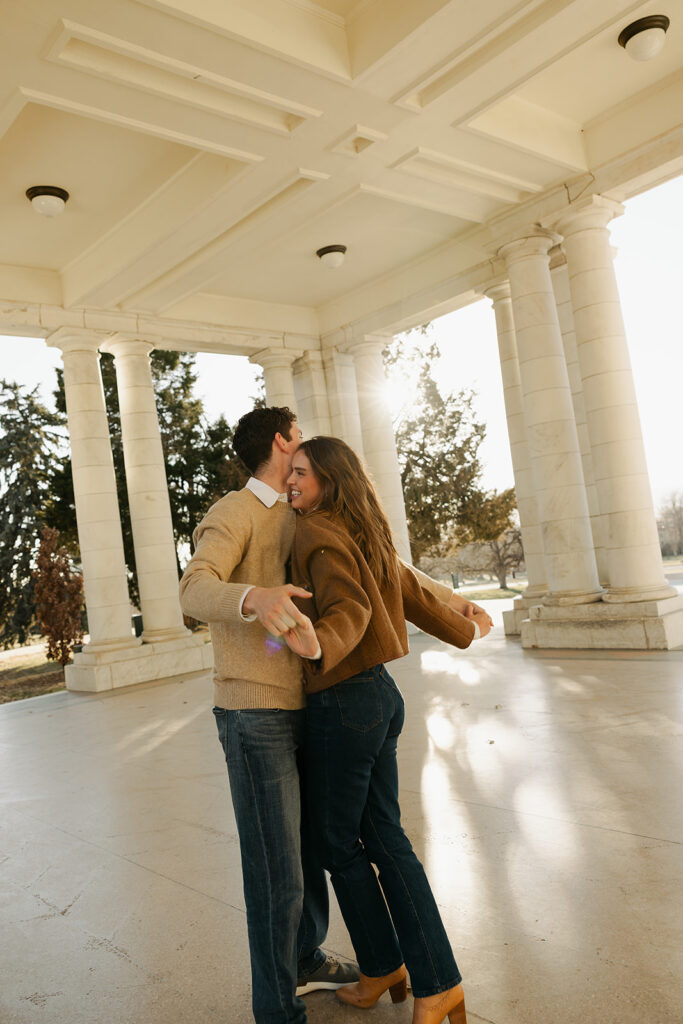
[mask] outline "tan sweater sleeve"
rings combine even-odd
[[[399,570],[404,612],[406,619],[434,637],[460,648],[467,648],[475,637],[474,622],[450,608],[426,588],[422,584],[412,568],[400,561]]]
[[[250,541],[251,525],[248,516],[233,515],[228,522],[221,515],[210,511],[196,530],[194,536],[195,551],[180,581],[180,603],[184,613],[203,622],[242,621],[239,611],[240,600],[250,584],[228,582],[236,566],[242,561]]]
[[[307,558],[307,571],[313,590],[319,618],[313,623],[323,655],[318,661],[306,661],[306,670],[314,675],[328,672],[351,653],[363,636],[371,619],[371,603],[361,584],[359,569],[352,555],[341,542],[336,543],[326,538],[324,547],[314,547]]]

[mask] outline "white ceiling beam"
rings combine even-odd
[[[300,168],[271,189],[249,208],[242,209],[232,222],[221,219],[222,231],[207,244],[202,247],[126,299],[124,307],[139,310],[148,310],[158,313],[167,309],[184,298],[200,290],[210,290],[209,285],[221,273],[220,260],[222,254],[241,242],[253,232],[268,230],[274,217],[281,217],[283,210],[321,182],[327,180],[328,175],[312,170]],[[287,222],[281,222],[280,232],[287,231]]]
[[[145,5],[165,12],[183,20],[248,44],[264,52],[277,55],[302,67],[312,69],[328,77],[343,81],[350,80],[350,68],[345,24],[342,18],[311,3],[294,3],[287,0],[261,0],[257,6],[246,0],[231,0],[227,3],[214,0],[138,0]]]
[[[199,245],[197,220],[204,210],[209,230],[216,231],[215,205],[233,187],[245,168],[244,164],[201,152],[191,159],[105,235],[97,240],[61,271],[66,305],[116,306],[128,293],[139,288],[142,281],[152,279],[167,269],[178,256]],[[206,209],[210,204],[215,211],[206,215]]]

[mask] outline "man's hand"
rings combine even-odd
[[[493,623],[491,618],[485,610],[479,608],[478,610],[468,617],[479,625],[480,637],[484,636],[489,632],[492,627]]]
[[[307,598],[312,597],[311,593],[299,587],[288,584],[287,585],[271,588],[254,587],[247,593],[242,605],[242,612],[246,615],[254,614],[269,633],[275,636],[280,636],[297,626],[310,625],[310,620],[298,610],[292,601],[291,596]]]
[[[283,638],[293,653],[305,658],[315,658],[320,649],[319,642],[313,626],[310,619],[304,616],[305,625],[299,625],[283,633]]]
[[[474,619],[478,622],[480,621],[477,616],[482,615],[487,618],[489,629],[493,626],[493,621],[486,611],[476,603],[468,601],[458,593],[454,591],[450,598],[449,605],[452,609],[459,612],[468,618]]]

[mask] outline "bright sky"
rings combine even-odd
[[[680,402],[683,397],[683,334],[680,293],[683,288],[683,176],[627,202],[624,216],[611,222],[612,240],[618,251],[615,263],[634,372],[655,506],[659,505],[672,491],[683,490],[683,456],[681,452]],[[485,300],[435,321],[432,332],[443,354],[434,374],[442,391],[471,387],[478,392],[477,413],[487,423],[487,437],[481,449],[484,487],[502,489],[513,485],[493,312],[489,300]],[[202,354],[197,356],[198,392],[211,419],[223,412],[232,424],[252,405],[258,369],[242,357]],[[60,364],[60,351],[48,348],[41,340],[0,338],[0,376],[39,388],[49,404],[55,383],[54,367]]]

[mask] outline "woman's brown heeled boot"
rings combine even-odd
[[[448,1017],[450,1024],[467,1024],[464,995],[462,985],[458,985],[448,990],[432,996],[415,999],[414,1003],[413,1024],[441,1024]]]
[[[369,977],[361,973],[359,981],[354,983],[342,986],[336,990],[336,997],[343,1002],[361,1008],[368,1008],[374,1006],[382,994],[389,990],[392,1002],[396,1003],[405,1001],[407,994],[406,971],[405,965],[401,965],[397,970],[388,975],[380,977]]]

